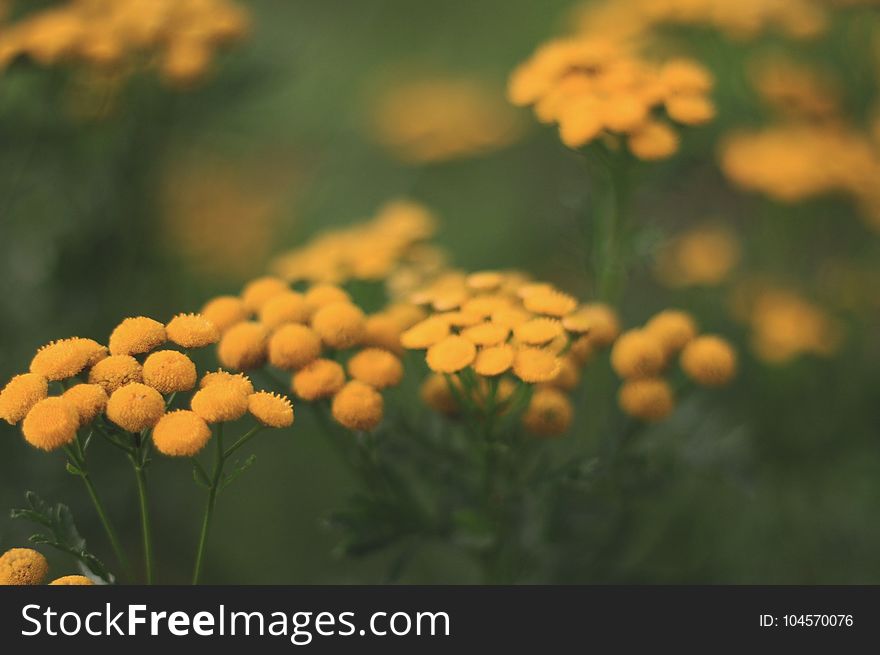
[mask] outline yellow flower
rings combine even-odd
[[[305,295],[305,300],[308,306],[314,311],[328,304],[344,302],[351,303],[351,296],[345,291],[337,286],[330,284],[319,284],[309,288]]]
[[[192,411],[208,423],[215,423],[235,421],[242,417],[248,410],[248,395],[241,381],[217,378],[202,388],[193,395],[190,404]]]
[[[146,317],[125,318],[111,333],[109,341],[109,350],[112,355],[134,355],[149,352],[167,341],[166,329],[162,323]]]
[[[538,388],[534,393],[527,409],[523,415],[522,420],[527,430],[538,436],[549,437],[558,436],[565,433],[570,427],[573,417],[573,407],[568,397],[556,388]]]
[[[481,271],[469,274],[465,280],[465,284],[470,288],[476,291],[487,292],[496,290],[504,281],[504,277],[501,273],[494,271]]]
[[[492,377],[503,374],[513,365],[515,353],[514,348],[509,344],[502,344],[486,348],[480,350],[477,355],[473,365],[474,370],[480,375],[488,377]]]
[[[23,419],[34,405],[48,396],[48,384],[46,378],[34,373],[25,373],[12,378],[0,393],[0,416],[10,424],[16,424]]]
[[[531,293],[523,297],[523,304],[526,310],[539,314],[543,314],[556,317],[562,317],[570,313],[576,309],[577,305],[576,299],[569,295],[555,290],[545,292]]]
[[[544,318],[535,318],[521,324],[514,328],[514,335],[519,342],[529,345],[539,345],[546,344],[564,333],[562,325],[559,320]]]
[[[494,346],[502,343],[506,341],[510,333],[510,328],[490,322],[485,322],[478,325],[475,325],[462,330],[461,336],[479,346]]]
[[[690,342],[683,351],[681,357],[681,366],[685,373],[696,382],[705,386],[722,386],[728,383],[735,375],[737,366],[737,358],[733,347],[725,340],[719,337],[706,335],[698,337]]]
[[[650,161],[667,158],[678,150],[679,138],[673,129],[667,124],[654,121],[648,121],[637,131],[630,135],[627,142],[631,152],[640,159]]]
[[[265,363],[268,349],[268,330],[260,323],[248,321],[236,324],[227,330],[223,335],[218,346],[217,355],[220,362],[224,367],[237,370],[247,370],[259,368]]]
[[[594,344],[589,335],[582,335],[572,342],[569,353],[576,363],[582,367],[586,365],[593,356],[595,349]]]
[[[165,401],[161,395],[156,389],[141,383],[131,383],[114,391],[107,402],[106,415],[109,420],[128,432],[136,433],[155,426],[165,412]]]
[[[399,321],[386,313],[378,313],[366,317],[363,345],[384,349],[400,356],[404,352],[400,341],[403,330]]]
[[[645,325],[645,331],[654,336],[660,342],[666,356],[679,352],[689,342],[697,335],[697,327],[692,317],[683,311],[673,310],[665,310],[652,317]]]
[[[203,314],[177,314],[166,326],[166,333],[170,341],[184,348],[201,348],[218,342],[220,338],[220,329]]]
[[[658,277],[665,285],[673,287],[702,286],[711,286],[719,284],[727,278],[740,260],[740,247],[735,234],[723,226],[709,225],[701,225],[675,237],[669,245],[660,251],[655,267]]]
[[[14,548],[5,552],[0,558],[0,585],[9,585],[20,586],[41,584],[47,576],[49,568],[48,563],[44,556],[35,550],[27,548]]]
[[[290,290],[288,284],[284,281],[278,278],[269,276],[265,276],[253,280],[246,285],[243,290],[241,296],[244,305],[250,313],[257,313],[267,301],[274,297]]]
[[[312,318],[311,326],[325,344],[331,348],[340,349],[350,348],[360,343],[364,337],[366,320],[364,313],[355,304],[345,301],[329,303],[318,308]]]
[[[195,386],[197,379],[197,372],[194,362],[184,354],[174,350],[164,350],[154,352],[148,356],[143,365],[143,382],[163,394],[169,394],[175,392],[189,391]]]
[[[52,342],[38,350],[30,365],[30,372],[40,375],[50,381],[57,381],[67,379],[78,374],[86,368],[106,357],[106,348],[91,339],[71,338]]]
[[[37,448],[47,451],[55,450],[74,441],[79,424],[79,416],[76,409],[72,403],[59,397],[48,397],[36,403],[26,416],[22,424],[23,435],[28,443]]]
[[[321,340],[314,330],[304,325],[294,323],[283,325],[270,338],[268,347],[269,361],[273,366],[285,370],[293,370],[298,369],[317,359],[321,354]]]
[[[550,382],[558,375],[561,365],[560,359],[552,352],[544,349],[528,347],[521,347],[516,351],[513,366],[514,374],[524,382],[531,383]]]
[[[634,330],[622,334],[614,344],[611,354],[611,364],[616,373],[623,378],[651,377],[660,372],[665,365],[665,353],[660,339],[652,333],[645,330]]]
[[[501,310],[510,308],[511,302],[508,298],[500,295],[487,294],[471,297],[460,304],[462,312],[469,313],[479,314],[484,317],[488,317],[494,312]]]
[[[195,455],[203,449],[212,436],[210,428],[204,419],[194,412],[187,410],[177,410],[166,414],[159,420],[152,432],[152,439],[158,451],[168,456],[183,457],[190,457]]]
[[[426,349],[447,337],[450,333],[450,326],[448,322],[441,318],[434,316],[423,320],[417,323],[404,332],[401,336],[401,343],[404,348],[421,350]]]
[[[218,371],[205,374],[200,381],[200,388],[204,388],[210,385],[218,383],[232,383],[239,387],[244,395],[249,396],[255,392],[253,385],[249,378],[244,373],[230,373],[219,369]]]
[[[578,366],[577,361],[573,355],[570,354],[561,358],[561,364],[559,372],[552,380],[548,382],[549,386],[566,391],[570,391],[574,389],[579,385],[581,377],[581,372]]]
[[[94,585],[94,582],[85,576],[81,575],[70,575],[57,578],[49,583],[50,586],[87,586]]]
[[[490,319],[492,323],[513,329],[522,324],[528,321],[533,317],[531,313],[519,308],[513,307],[497,310],[491,313]]]
[[[447,380],[443,375],[437,374],[431,374],[425,379],[420,388],[420,397],[425,404],[432,409],[440,413],[448,416],[452,416],[458,413],[459,408],[454,396],[450,390]]]
[[[248,408],[250,413],[264,426],[275,428],[285,428],[291,426],[294,421],[294,412],[291,402],[287,397],[272,393],[262,391],[251,395],[248,399]]]
[[[286,323],[307,323],[312,312],[312,308],[306,300],[303,294],[288,290],[271,298],[263,304],[259,311],[259,319],[268,329],[275,329]]]
[[[142,367],[134,357],[127,355],[114,355],[102,360],[90,369],[88,380],[90,384],[98,384],[103,387],[108,396],[121,387],[131,383],[143,381],[143,372]]]
[[[665,380],[658,378],[641,378],[626,381],[620,388],[618,397],[619,405],[624,412],[643,421],[653,422],[662,420],[671,414],[674,407],[674,400],[671,388]]]
[[[619,320],[615,311],[605,304],[597,303],[583,306],[573,313],[563,318],[562,323],[566,330],[577,333],[588,333],[590,341],[597,347],[605,347],[611,345],[617,338],[620,332]]]
[[[108,400],[108,395],[100,384],[77,384],[64,392],[61,397],[73,405],[77,412],[79,419],[79,428],[89,424],[105,410]]]
[[[292,389],[301,398],[307,401],[311,401],[332,396],[345,385],[345,373],[341,365],[333,360],[323,359],[316,359],[298,371],[292,378]]]
[[[334,419],[348,429],[366,431],[374,429],[382,421],[384,410],[384,404],[381,394],[372,387],[357,380],[347,382],[333,397],[331,409]]]
[[[687,125],[700,125],[710,122],[715,118],[716,112],[715,107],[711,100],[702,94],[683,94],[668,97],[665,104],[669,117],[679,123]]]
[[[231,327],[248,319],[249,313],[244,301],[237,297],[233,296],[219,296],[206,303],[201,309],[200,314],[207,320],[215,325],[221,334]]]
[[[432,371],[439,373],[455,373],[470,365],[476,358],[477,349],[473,342],[461,336],[455,335],[450,335],[429,348],[426,355],[427,364]]]
[[[393,354],[385,350],[374,348],[369,348],[360,351],[349,359],[347,366],[349,374],[355,379],[365,383],[377,389],[398,385],[402,380],[404,371],[401,361]]]
[[[660,73],[662,83],[666,90],[675,94],[701,94],[706,93],[712,89],[714,82],[712,75],[707,69],[695,61],[687,58],[675,58],[665,62]]]

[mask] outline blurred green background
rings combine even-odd
[[[426,165],[400,163],[368,135],[370,94],[397,75],[460,75],[480,79],[502,99],[508,73],[542,41],[559,31],[570,4],[564,0],[412,3],[402,0],[320,2],[259,0],[247,3],[255,23],[249,40],[220,57],[210,80],[185,93],[166,89],[148,73],[130,79],[101,120],[76,119],[67,108],[78,83],[70,72],[14,65],[0,80],[0,379],[26,368],[35,349],[52,339],[76,334],[103,340],[124,316],[147,315],[164,321],[180,311],[195,311],[211,294],[236,292],[247,278],[264,270],[271,255],[294,246],[323,228],[367,217],[388,198],[405,195],[428,205],[441,219],[438,240],[464,268],[520,267],[585,296],[584,251],[578,223],[589,189],[582,162],[524,110],[518,112],[525,134],[514,145],[482,156]],[[633,273],[621,312],[627,326],[641,323],[658,309],[673,306],[694,311],[705,328],[731,337],[744,352],[738,381],[726,390],[689,396],[671,420],[650,431],[639,446],[647,472],[617,481],[609,493],[562,498],[552,519],[559,546],[554,565],[540,573],[541,582],[756,583],[880,583],[880,360],[877,285],[867,292],[875,301],[839,311],[847,333],[843,348],[833,359],[806,358],[771,368],[748,356],[747,333],[727,312],[726,297],[718,290],[670,291],[657,287],[646,256]],[[351,494],[352,484],[304,411],[294,429],[256,439],[257,463],[220,502],[204,579],[214,583],[368,583],[381,581],[392,553],[351,561],[333,555],[338,536],[324,519]],[[730,120],[757,121],[761,116],[728,104],[717,124],[687,137],[685,153],[644,180],[635,203],[645,252],[666,236],[711,217],[722,217],[745,241],[745,272],[774,275],[812,296],[821,264],[841,260],[876,273],[879,241],[843,201],[829,200],[767,215],[763,201],[731,192],[714,164],[712,145]],[[111,559],[79,481],[63,472],[63,455],[37,453],[7,424],[0,425],[0,509],[22,506],[25,489],[70,505],[93,549]],[[151,471],[159,581],[187,580],[203,499],[186,463],[159,458]],[[91,467],[128,547],[139,553],[136,495],[129,468],[103,451]],[[475,564],[451,548],[428,543],[402,578],[404,582],[453,583],[479,581]],[[589,387],[580,397],[573,440],[587,438],[583,426],[614,404],[613,393],[593,394]],[[30,527],[0,516],[0,548],[23,545]],[[857,77],[847,102],[858,111],[868,105],[877,84]],[[848,32],[806,56],[845,61]],[[709,58],[730,56],[717,42],[704,38],[695,45]],[[742,81],[732,76],[719,84],[722,96]],[[59,576],[71,565],[53,557]]]

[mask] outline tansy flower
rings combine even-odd
[[[595,351],[594,345],[589,335],[582,335],[573,341],[570,346],[569,353],[576,363],[582,367],[586,365],[592,357]]]
[[[49,568],[48,563],[44,556],[35,550],[27,548],[14,548],[5,552],[0,558],[0,585],[9,585],[20,586],[41,584],[47,576]]]
[[[492,323],[508,327],[513,329],[533,318],[531,313],[515,307],[500,309],[495,311],[489,316]]]
[[[620,407],[625,413],[641,420],[651,422],[663,420],[671,413],[674,407],[674,400],[671,388],[665,380],[658,378],[641,378],[625,381],[619,390],[618,399]]]
[[[363,345],[380,348],[399,355],[403,353],[403,348],[400,341],[403,330],[398,320],[385,313],[372,314],[366,318]]]
[[[121,387],[134,382],[143,382],[143,376],[142,366],[134,357],[127,355],[114,355],[102,360],[90,369],[88,379],[89,383],[98,384],[103,387],[108,396]]]
[[[292,378],[292,389],[299,397],[307,401],[311,401],[332,396],[345,385],[345,373],[340,363],[326,359],[317,359],[299,370]]]
[[[191,390],[195,386],[197,379],[197,372],[194,362],[184,354],[173,350],[155,351],[148,356],[143,365],[143,382],[163,394],[167,394]]]
[[[596,347],[605,347],[612,344],[619,334],[620,330],[619,320],[615,311],[608,306],[600,303],[581,306],[578,310],[562,319],[563,327],[570,332],[581,333],[588,333],[591,341]]]
[[[50,586],[89,586],[94,585],[94,582],[85,576],[81,575],[70,575],[57,578],[49,583]]]
[[[225,367],[237,370],[247,370],[259,368],[265,363],[267,355],[269,334],[267,329],[260,323],[248,321],[236,324],[227,330],[223,335],[218,345],[217,354],[220,363]]]
[[[217,379],[199,390],[193,395],[190,405],[193,412],[209,423],[215,423],[235,421],[242,417],[248,410],[248,396],[241,382],[230,380]]]
[[[316,332],[307,326],[295,323],[282,326],[270,337],[268,349],[269,361],[273,366],[285,370],[294,370],[302,367],[318,358],[321,354],[321,341]]]
[[[483,271],[470,274],[465,279],[465,285],[476,291],[485,292],[496,290],[504,281],[504,277],[501,273],[494,271]]]
[[[679,123],[687,125],[700,125],[710,122],[715,118],[716,112],[714,104],[703,94],[691,94],[673,95],[666,99],[665,106],[669,117]]]
[[[706,335],[698,337],[689,343],[682,352],[681,359],[681,367],[689,377],[698,383],[705,386],[722,386],[728,383],[736,373],[737,359],[735,351],[727,341],[719,337]]]
[[[707,224],[696,227],[676,237],[660,251],[655,266],[656,275],[665,285],[673,287],[702,286],[710,286],[717,285],[724,281],[739,262],[741,249],[736,235],[724,226]]]
[[[350,348],[360,343],[364,337],[366,319],[364,313],[355,305],[349,302],[335,302],[320,306],[313,316],[311,323],[312,327],[326,345],[332,348],[339,349]]]
[[[611,364],[616,373],[623,378],[651,377],[660,372],[665,364],[665,353],[661,341],[655,335],[644,330],[630,330],[619,337],[612,348],[611,355]]]
[[[285,428],[291,426],[294,420],[294,412],[291,402],[287,397],[272,393],[263,391],[252,394],[248,399],[248,410],[262,425],[273,428]]]
[[[426,349],[447,337],[450,333],[450,328],[449,323],[441,318],[435,317],[429,317],[411,327],[401,335],[401,343],[404,348],[421,350]]]
[[[248,283],[244,288],[241,295],[242,301],[249,312],[254,313],[258,312],[267,301],[274,297],[290,290],[288,284],[284,281],[278,278],[269,276],[265,276],[254,280]]]
[[[329,284],[319,284],[311,287],[307,290],[304,297],[308,306],[314,311],[326,305],[334,303],[351,303],[351,296],[345,291],[337,286]]]
[[[437,374],[431,374],[425,379],[420,388],[420,396],[423,402],[429,407],[437,412],[448,416],[452,416],[458,413],[459,408],[454,396],[450,390],[447,380],[443,375]]]
[[[286,323],[307,323],[313,310],[303,294],[288,290],[271,298],[263,304],[258,313],[260,322],[270,329],[275,329]]]
[[[400,360],[393,354],[385,350],[374,348],[369,348],[360,351],[349,359],[347,365],[348,371],[352,378],[359,380],[377,389],[381,389],[399,384],[403,377],[403,366]]]
[[[25,373],[12,378],[0,393],[0,416],[10,424],[16,424],[23,419],[35,404],[46,397],[48,393],[48,384],[46,378],[34,373]]]
[[[558,320],[546,318],[536,318],[527,321],[516,326],[513,330],[514,335],[519,342],[529,345],[539,345],[546,344],[564,333],[562,325]]]
[[[26,416],[22,424],[22,431],[26,441],[35,447],[47,451],[55,450],[74,441],[79,424],[79,416],[74,405],[61,397],[48,397],[36,403]]]
[[[76,375],[89,366],[93,365],[105,357],[107,352],[105,348],[93,340],[80,338],[71,338],[53,342],[39,349],[30,365],[30,372],[40,375],[50,381],[57,381],[67,379]]]
[[[247,320],[249,315],[248,309],[240,298],[233,296],[221,296],[211,300],[202,307],[200,315],[215,325],[221,334],[234,325]]]
[[[697,327],[692,317],[687,313],[676,310],[665,310],[652,317],[645,325],[645,330],[659,340],[666,356],[678,352],[697,335]]]
[[[68,402],[75,408],[79,418],[79,428],[89,424],[98,416],[104,412],[108,401],[108,395],[100,384],[77,384],[64,392],[61,397]]]
[[[648,121],[629,136],[627,143],[631,152],[640,159],[651,161],[667,158],[678,150],[679,138],[675,131],[668,124],[655,121]]]
[[[479,314],[485,317],[489,317],[492,313],[501,310],[511,308],[511,301],[506,297],[499,295],[489,294],[485,294],[470,298],[461,303],[460,307],[463,312]]]
[[[565,433],[570,427],[573,417],[573,407],[567,396],[556,388],[537,388],[531,399],[528,407],[522,417],[522,421],[527,430],[538,436],[551,437],[558,436]]]
[[[109,350],[112,355],[134,355],[149,352],[161,345],[167,340],[167,335],[163,324],[150,318],[140,316],[123,320],[111,333],[109,341]]]
[[[200,452],[211,438],[211,431],[205,420],[193,411],[183,410],[177,410],[163,415],[152,431],[152,438],[157,450],[165,455],[179,457],[191,457]]]
[[[530,293],[523,298],[523,304],[526,310],[539,314],[543,314],[556,317],[561,317],[570,313],[576,309],[577,305],[576,299],[571,296],[555,290],[550,291],[540,291],[536,293]]]
[[[493,377],[505,373],[513,364],[515,353],[514,348],[509,344],[503,344],[481,349],[477,354],[473,366],[474,370],[480,375],[488,377]]]
[[[156,389],[141,383],[132,383],[114,391],[107,402],[106,415],[109,420],[128,432],[136,433],[155,426],[165,412],[165,402],[161,395]]]
[[[429,348],[426,355],[427,364],[432,371],[439,373],[455,373],[470,365],[476,359],[477,349],[473,342],[461,336],[455,335],[450,335]]]
[[[472,326],[461,331],[461,336],[467,339],[476,345],[481,346],[494,346],[502,343],[506,341],[510,333],[510,328],[490,322],[485,322],[480,324]]]
[[[366,431],[374,429],[382,420],[384,409],[383,399],[380,393],[370,386],[357,380],[351,380],[334,395],[331,408],[332,414],[336,421],[348,429]]]
[[[486,318],[482,313],[457,310],[455,311],[450,311],[434,314],[434,317],[441,319],[447,322],[450,327],[461,328],[467,328],[476,326],[484,322]]]
[[[516,350],[513,366],[514,374],[523,381],[529,383],[551,382],[559,372],[561,365],[560,359],[553,353],[544,349],[528,347],[523,347]]]
[[[178,314],[166,325],[166,335],[170,341],[184,348],[201,348],[218,342],[220,338],[220,330],[214,323],[202,314]]]
[[[581,372],[578,366],[577,361],[571,354],[561,358],[560,369],[558,373],[548,384],[549,386],[566,391],[570,391],[576,388],[580,382],[581,376]]]
[[[253,385],[249,378],[244,373],[231,373],[226,371],[218,370],[218,371],[205,374],[200,382],[200,388],[204,388],[210,385],[218,383],[232,383],[238,386],[247,397],[255,392]]]

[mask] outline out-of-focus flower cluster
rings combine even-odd
[[[663,284],[669,287],[715,286],[725,281],[737,265],[741,255],[740,244],[735,234],[729,229],[720,224],[708,223],[690,229],[674,237],[659,250],[655,264],[655,271],[658,278]]]

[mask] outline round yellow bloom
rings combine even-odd
[[[249,313],[244,301],[237,297],[233,296],[220,296],[211,300],[204,305],[200,311],[200,315],[210,322],[214,324],[221,334],[231,327],[248,319]]]
[[[631,152],[640,159],[650,161],[667,158],[677,151],[679,143],[678,135],[670,126],[664,123],[648,121],[639,130],[631,134],[628,139],[628,145]]]
[[[326,345],[336,349],[345,349],[350,348],[358,344],[363,340],[365,333],[366,318],[363,312],[355,305],[346,301],[329,303],[320,307],[313,316],[311,323],[312,327]]]
[[[65,391],[61,397],[72,404],[76,410],[79,418],[79,428],[89,424],[105,410],[108,400],[108,396],[103,387],[97,384],[78,384]]]
[[[191,390],[195,386],[197,379],[197,373],[195,364],[189,357],[177,351],[169,350],[164,350],[155,352],[148,356],[143,365],[143,379],[144,383],[154,388],[162,394],[166,394]]]
[[[57,578],[49,583],[50,586],[90,586],[94,585],[94,582],[85,576],[81,575],[70,575]]]
[[[404,352],[400,340],[403,329],[397,319],[385,313],[378,313],[367,317],[365,325],[364,345],[384,349],[399,355]]]
[[[703,386],[722,386],[728,383],[735,375],[737,366],[737,358],[735,350],[727,341],[719,337],[706,335],[696,338],[687,345],[681,355],[681,365],[683,370],[692,379]]]
[[[234,421],[239,419],[248,411],[248,397],[243,384],[239,381],[218,379],[203,387],[194,394],[190,403],[192,411],[208,423],[214,423]]]
[[[294,370],[302,367],[321,356],[321,341],[316,332],[307,326],[295,323],[282,325],[271,337],[268,345],[269,361],[273,366],[285,370]]]
[[[516,338],[519,342],[529,345],[540,345],[545,344],[564,334],[563,327],[559,320],[544,318],[535,318],[516,326],[513,331]]]
[[[650,422],[659,421],[669,416],[674,407],[674,400],[671,388],[665,380],[658,378],[642,378],[626,381],[619,390],[618,401],[621,408],[624,412],[636,418]]]
[[[134,357],[127,355],[115,355],[102,360],[90,369],[88,379],[89,383],[98,384],[103,387],[108,396],[121,387],[134,382],[143,382],[143,376],[142,366]]]
[[[665,62],[660,74],[660,78],[663,85],[669,92],[677,94],[704,94],[712,89],[714,82],[711,72],[694,60],[685,58],[675,58]]]
[[[529,383],[551,382],[558,375],[561,365],[560,359],[552,352],[545,349],[528,347],[518,348],[515,354],[513,368],[515,375],[523,381]]]
[[[14,548],[5,552],[0,558],[0,585],[11,585],[15,586],[38,585],[44,581],[48,574],[49,567],[46,558],[40,553],[30,548]]]
[[[134,433],[153,427],[161,418],[165,412],[165,401],[161,395],[156,389],[141,383],[132,383],[114,391],[107,402],[106,415],[108,419],[126,431]]]
[[[40,348],[34,357],[30,365],[30,372],[41,376],[50,381],[57,381],[67,379],[76,375],[106,356],[106,348],[91,339],[71,338],[52,342]]]
[[[473,342],[461,336],[455,335],[450,335],[429,348],[426,355],[427,364],[432,371],[440,373],[455,373],[470,365],[476,359],[477,349]]]
[[[534,295],[546,295],[553,294],[556,290],[552,285],[541,282],[534,282],[532,283],[527,283],[520,286],[516,289],[516,295],[523,300],[528,297]]]
[[[270,329],[275,329],[286,323],[307,323],[313,310],[303,294],[288,290],[271,298],[263,304],[259,311],[259,320]]]
[[[223,382],[235,383],[247,397],[255,392],[253,385],[249,378],[244,373],[232,373],[221,370],[205,374],[200,381],[200,388],[204,388],[210,385]]]
[[[461,332],[461,336],[479,346],[492,346],[500,344],[506,341],[510,333],[510,328],[490,322],[486,322],[466,328]]]
[[[152,433],[152,439],[158,451],[168,456],[183,457],[191,457],[201,451],[211,438],[211,430],[205,420],[193,411],[185,410],[177,410],[164,415],[155,426]]]
[[[480,375],[488,377],[492,377],[503,374],[513,365],[515,353],[514,348],[509,344],[501,344],[499,345],[481,349],[477,355],[473,365],[474,370]]]
[[[577,303],[576,299],[569,295],[555,290],[550,291],[540,291],[536,293],[528,293],[523,299],[523,305],[527,310],[535,313],[558,317],[562,317],[574,311],[577,307]]]
[[[579,385],[581,378],[581,373],[577,361],[573,355],[570,354],[561,358],[561,364],[559,372],[548,384],[549,386],[566,391],[570,391],[574,389]]]
[[[59,397],[48,397],[36,403],[27,414],[22,424],[22,430],[26,441],[35,447],[47,451],[51,451],[70,443],[76,438],[76,431],[79,426],[79,416],[74,406],[69,402]]]
[[[711,100],[704,95],[698,94],[684,94],[671,96],[666,100],[665,105],[669,117],[678,122],[687,125],[701,125],[712,121],[716,114],[716,109]]]
[[[311,401],[332,396],[345,385],[345,372],[339,363],[329,359],[317,359],[299,370],[292,378],[292,389],[301,398],[307,401]]]
[[[594,345],[589,335],[582,335],[572,342],[569,353],[578,366],[584,367],[590,360],[594,353]]]
[[[423,402],[429,407],[437,412],[448,416],[452,416],[458,413],[459,408],[455,398],[449,388],[449,384],[447,380],[443,375],[437,374],[431,374],[425,379],[420,388],[420,396]]]
[[[461,304],[461,311],[467,313],[480,315],[486,317],[497,311],[511,308],[511,302],[507,297],[500,295],[488,294],[472,297]]]
[[[227,330],[223,335],[218,346],[217,355],[220,362],[224,367],[237,370],[247,370],[259,368],[265,363],[267,355],[269,334],[265,326],[257,322],[247,321],[235,325]]]
[[[334,303],[344,302],[351,303],[351,296],[345,291],[337,286],[329,284],[319,284],[311,287],[307,290],[304,297],[308,306],[314,311],[326,305]]]
[[[564,434],[569,428],[572,422],[574,412],[572,404],[566,395],[557,389],[548,387],[537,389],[531,399],[528,407],[522,417],[523,424],[529,432],[539,436],[548,437],[554,437]]]
[[[611,352],[611,364],[616,373],[623,378],[651,377],[660,372],[666,363],[665,353],[661,341],[654,334],[647,331],[634,329],[622,334],[615,343]]]
[[[360,351],[349,359],[347,366],[349,374],[355,379],[365,383],[377,389],[398,385],[402,381],[404,370],[400,359],[388,351],[376,348],[369,348]]]
[[[616,339],[620,331],[619,321],[616,312],[605,304],[597,303],[583,306],[575,312],[562,319],[563,327],[570,332],[588,334],[593,345],[601,348],[612,344]]]
[[[254,280],[248,283],[244,288],[241,295],[242,300],[245,306],[250,313],[257,313],[267,301],[274,297],[290,290],[288,284],[279,278],[269,276],[265,276]]]
[[[447,337],[450,333],[450,327],[449,323],[441,318],[435,317],[430,317],[412,326],[401,335],[401,343],[404,348],[421,350],[426,349]]]
[[[218,342],[220,338],[220,330],[215,324],[202,314],[177,314],[166,326],[166,333],[170,341],[184,348],[201,348]]]
[[[697,335],[697,327],[692,317],[687,313],[676,310],[664,310],[653,317],[645,324],[645,330],[659,340],[667,357],[671,354],[678,352]]]
[[[369,385],[357,380],[351,380],[339,392],[334,395],[331,408],[334,419],[348,429],[367,431],[374,429],[382,421],[384,410],[384,403],[381,394]]]
[[[46,378],[34,373],[25,373],[12,378],[0,393],[0,416],[10,424],[16,424],[23,419],[34,405],[48,396],[48,384]]]
[[[112,355],[134,355],[149,352],[161,345],[167,340],[166,330],[163,324],[150,318],[140,316],[123,320],[111,333],[109,341],[109,350]]]
[[[272,393],[262,391],[251,395],[248,400],[248,410],[262,425],[273,428],[285,428],[291,426],[294,421],[294,412],[291,402],[287,397]]]
[[[511,307],[504,309],[500,309],[493,312],[490,317],[491,322],[495,324],[505,326],[513,329],[533,318],[531,313],[515,307]]]
[[[504,277],[501,273],[494,271],[480,271],[468,275],[465,279],[465,284],[470,288],[477,291],[492,291],[498,288],[504,281]]]

